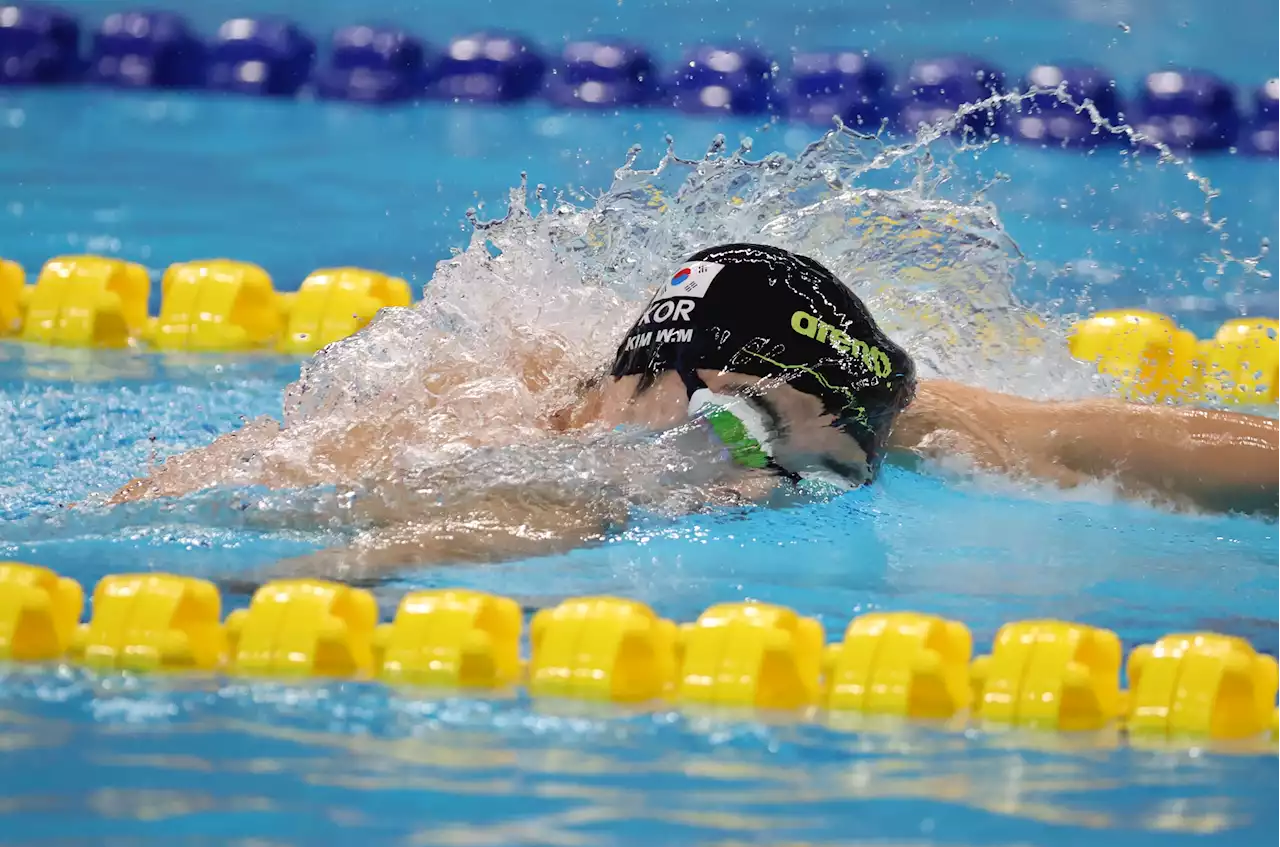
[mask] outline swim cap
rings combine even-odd
[[[751,244],[730,244],[702,250],[683,263],[655,294],[619,346],[611,373],[615,377],[640,374],[642,391],[666,370],[679,373],[689,391],[692,410],[709,402],[706,387],[695,375],[699,368],[783,380],[793,388],[820,399],[838,427],[854,437],[868,458],[868,482],[881,462],[883,444],[898,413],[912,400],[916,384],[912,359],[880,330],[864,304],[837,277],[816,261],[776,247]],[[767,439],[756,420],[743,420],[749,463],[756,467],[768,461]],[[716,431],[736,429],[721,419]]]

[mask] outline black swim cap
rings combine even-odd
[[[699,368],[784,380],[793,388],[821,399],[827,412],[837,418],[835,425],[854,437],[867,456],[872,475],[881,461],[883,444],[898,413],[912,400],[916,384],[912,359],[880,330],[862,301],[817,261],[775,247],[751,244],[730,244],[702,250],[680,266],[653,298],[618,348],[612,376],[641,375],[641,391],[664,371],[678,372],[689,386],[691,376]]]

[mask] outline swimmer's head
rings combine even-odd
[[[912,400],[915,387],[914,365],[908,355],[882,333],[864,305],[843,283],[816,261],[778,248],[751,244],[730,244],[701,251],[679,266],[656,294],[620,344],[612,370],[613,377],[639,376],[639,392],[671,374],[678,375],[688,393],[691,415],[708,420],[742,464],[776,469],[795,476],[824,478],[850,487],[872,481],[896,415]]]

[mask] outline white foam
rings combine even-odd
[[[439,263],[420,304],[386,311],[365,330],[318,353],[286,395],[284,429],[246,463],[246,480],[268,468],[352,482],[444,474],[469,487],[545,474],[565,482],[590,478],[633,491],[659,491],[673,473],[692,474],[695,463],[658,443],[584,443],[549,437],[536,422],[571,399],[580,381],[608,365],[621,337],[655,287],[696,249],[741,240],[773,244],[810,256],[825,264],[865,300],[883,328],[912,354],[922,377],[946,377],[1031,397],[1085,396],[1107,390],[1090,367],[1068,358],[1063,323],[1019,304],[1013,290],[1022,254],[1002,227],[997,210],[978,196],[960,204],[937,193],[952,167],[935,160],[931,146],[945,126],[896,147],[842,129],[829,133],[793,158],[777,155],[751,160],[748,145],[729,154],[719,138],[703,158],[685,161],[669,150],[655,169],[637,169],[633,150],[609,187],[590,207],[539,201],[531,213],[523,184],[512,191],[509,214],[499,221],[477,223],[468,248]],[[335,450],[359,457],[334,463]]]

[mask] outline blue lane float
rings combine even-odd
[[[163,12],[128,12],[109,15],[93,35],[88,66],[88,79],[94,83],[127,88],[185,88],[199,86],[203,81],[205,59],[203,42],[188,30],[186,21],[179,15]]]
[[[53,8],[34,4],[0,5],[0,85],[47,85],[73,81],[80,74],[79,41],[79,24],[72,16]]]
[[[315,78],[316,93],[320,98],[371,103],[387,103],[412,99],[421,95],[431,80],[426,47],[417,37],[396,29],[358,25],[338,29],[332,37],[329,64],[317,70]]]
[[[1024,105],[1021,113],[1012,119],[1012,133],[1022,141],[1047,146],[1090,146],[1116,140],[1115,135],[1097,127],[1089,114],[1061,100],[1052,93],[1060,90],[1078,105],[1090,100],[1099,114],[1114,126],[1119,124],[1122,104],[1114,82],[1103,70],[1094,67],[1047,64],[1038,66],[1029,71],[1023,82],[1023,90],[1036,92]]]
[[[547,63],[533,44],[521,36],[501,31],[480,31],[461,36],[451,41],[439,65],[437,78],[430,92],[437,98],[458,102],[499,103],[525,100],[536,94],[542,85]]]
[[[251,95],[288,97],[296,94],[309,79],[316,49],[314,41],[290,21],[277,18],[250,19],[240,18],[226,21],[220,28],[209,50],[206,83],[211,90]]]
[[[1255,111],[1245,132],[1244,147],[1250,154],[1276,156],[1280,141],[1277,130],[1277,98],[1280,93],[1280,80],[1272,79],[1255,91],[1254,102]]]
[[[641,46],[618,40],[569,41],[562,51],[558,61],[548,74],[544,94],[550,102],[563,108],[612,108],[650,104],[658,97],[659,87],[654,63],[650,54]]]
[[[1239,134],[1239,114],[1236,108],[1234,88],[1217,76],[1206,71],[1171,69],[1147,74],[1136,101],[1135,128],[1147,136],[1176,149],[1222,150],[1234,146]]]
[[[896,112],[890,85],[890,75],[886,66],[862,53],[851,51],[798,53],[793,58],[788,100],[788,114],[794,119],[812,124],[830,126],[834,117],[839,117],[846,125],[862,131],[873,131],[881,126],[883,121],[892,118]]]
[[[1007,90],[1003,71],[980,58],[961,55],[918,60],[897,83],[882,63],[856,50],[795,54],[787,73],[779,74],[772,58],[750,45],[696,45],[685,50],[678,64],[664,71],[643,46],[614,40],[571,41],[550,61],[525,37],[504,31],[477,32],[454,38],[441,54],[413,34],[388,26],[341,27],[329,41],[326,62],[316,63],[316,42],[293,22],[278,18],[226,20],[207,43],[176,13],[136,11],[112,14],[94,31],[85,56],[80,55],[80,25],[72,15],[44,3],[0,3],[0,85],[34,86],[84,82],[132,88],[197,88],[259,96],[292,97],[305,90],[325,99],[365,103],[414,102],[427,99],[479,103],[517,102],[539,97],[559,107],[603,110],[656,105],[692,114],[776,115],[824,126],[838,116],[846,125],[872,132],[885,124],[908,133],[951,117],[958,107]],[[1239,103],[1233,86],[1207,71],[1171,69],[1150,73],[1128,103],[1105,70],[1067,63],[1036,66],[1019,82],[1024,89],[1061,87],[1078,102],[1088,98],[1103,116],[1117,123],[1121,116],[1141,133],[1176,150],[1214,151],[1231,149],[1266,157],[1277,156],[1276,79],[1259,86],[1250,105]],[[1087,116],[1041,92],[1018,106],[970,113],[956,131],[980,137],[1005,133],[1026,144],[1085,148],[1117,137],[1095,129]]]
[[[669,103],[678,110],[690,114],[727,113],[745,115],[757,115],[775,111],[778,97],[773,81],[772,61],[760,51],[752,47],[737,45],[699,45],[685,51],[683,59],[668,79]]]
[[[965,55],[955,55],[915,61],[910,67],[906,84],[906,99],[901,108],[899,126],[904,132],[915,133],[922,126],[931,126],[950,118],[960,106],[981,101],[1005,91],[1003,73],[982,59]],[[1006,118],[1001,109],[986,109],[971,113],[961,120],[955,131],[982,138],[1001,133]]]

